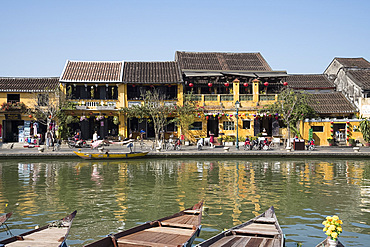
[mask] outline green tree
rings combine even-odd
[[[164,133],[165,127],[168,123],[168,116],[175,112],[175,105],[171,104],[166,104],[165,100],[168,98],[162,93],[155,89],[152,90],[146,91],[144,95],[142,95],[144,104],[136,105],[129,107],[122,108],[121,111],[126,114],[126,116],[130,118],[134,117],[142,119],[149,117],[153,124],[155,132],[155,140],[159,145],[159,140],[163,138],[159,133]]]
[[[183,134],[186,140],[188,140],[189,136],[189,130],[190,126],[194,123],[196,119],[196,115],[195,114],[197,110],[196,105],[195,107],[195,102],[193,99],[192,94],[188,95],[187,94],[183,105],[177,105],[175,109],[175,112],[176,116],[174,120],[177,126],[181,128],[181,135]]]
[[[48,130],[51,122],[58,119],[58,115],[61,110],[61,106],[65,103],[65,96],[59,86],[52,88],[46,88],[40,92],[34,92],[32,96],[31,111],[35,116],[38,122],[47,126]]]
[[[265,107],[261,112],[265,112],[278,113],[284,123],[287,126],[288,140],[291,136],[291,129],[295,130],[296,133],[299,134],[299,121],[304,119],[308,117],[312,117],[316,115],[314,110],[309,105],[309,94],[302,91],[296,91],[290,88],[285,88],[279,93],[277,102],[274,103]],[[290,141],[287,142],[287,147],[290,147]]]
[[[370,143],[370,120],[369,122],[368,118],[363,118],[359,125],[361,133],[362,133],[364,140],[366,143]]]

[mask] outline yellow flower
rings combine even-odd
[[[328,230],[325,226],[325,228],[323,228],[323,231],[326,232]]]
[[[336,226],[334,225],[330,225],[330,227],[328,228],[330,231],[334,231],[336,228]]]
[[[335,215],[331,218],[336,221],[337,220],[339,220],[339,217],[336,215]]]
[[[325,234],[329,236],[330,236],[332,232],[329,230],[327,230]]]
[[[326,220],[331,221],[332,219],[332,217],[331,216],[327,216],[326,219]]]
[[[343,224],[342,220],[338,220],[339,225],[340,224]]]
[[[342,232],[342,227],[339,226],[338,228],[337,226],[337,230],[338,232]]]
[[[336,239],[338,236],[339,235],[335,232],[332,232],[331,235],[332,238]]]
[[[327,223],[327,221],[323,221],[322,224],[322,225],[326,225]]]

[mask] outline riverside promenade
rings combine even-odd
[[[162,150],[158,152],[155,150],[148,150],[149,154],[143,158],[152,158],[203,157],[223,158],[223,157],[246,158],[271,158],[276,157],[299,158],[323,158],[327,157],[334,158],[349,158],[370,159],[370,147],[361,146],[358,151],[353,149],[353,147],[342,146],[326,147],[316,147],[316,149],[312,151],[302,150],[293,150],[289,152],[282,146],[265,151],[261,150],[243,150],[243,146],[238,150],[234,147],[236,146],[230,147],[228,151],[221,147],[212,148],[208,146],[203,147],[203,149],[198,151],[196,146],[182,146],[181,150]],[[0,159],[23,158],[46,158],[51,159],[58,158],[81,159],[72,152],[77,151],[88,153],[92,152],[99,153],[97,149],[83,148],[79,149],[75,148],[71,149],[65,144],[61,145],[60,151],[52,151],[52,147],[48,150],[43,145],[44,151],[40,152],[37,147],[31,148],[24,148],[22,144],[14,143],[13,145],[9,144],[4,144],[0,145]],[[104,147],[109,153],[122,152],[130,152],[126,145],[112,144]],[[141,151],[138,143],[135,143],[134,151]]]

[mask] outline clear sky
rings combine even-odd
[[[286,70],[289,74],[306,73],[322,73],[334,57],[363,57],[370,61],[370,0],[364,0],[224,0],[170,0],[166,1],[146,0],[103,0],[99,1],[89,0],[84,1],[74,0],[0,0],[0,76],[60,76],[65,64],[66,60],[99,61],[174,61],[175,51],[218,52],[260,52],[274,70]]]

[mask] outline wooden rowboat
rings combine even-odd
[[[0,226],[2,226],[8,219],[9,218],[10,218],[13,213],[11,212],[9,213],[7,213],[1,216],[0,217]]]
[[[329,242],[328,244],[329,237],[326,238],[326,239],[321,242],[317,245],[315,246],[318,247],[329,247]],[[344,246],[338,239],[337,247],[344,247]]]
[[[201,201],[192,207],[170,216],[143,224],[135,227],[109,236],[87,245],[84,247],[133,247],[137,246],[146,247],[150,246],[161,247],[178,247],[182,246],[186,247],[190,247],[195,238],[200,233],[203,202]]]
[[[30,246],[47,247],[67,247],[66,240],[72,225],[72,222],[77,212],[78,211],[74,211],[74,212],[62,219],[48,224],[44,226],[7,239],[0,241],[0,246],[11,247],[26,247]]]
[[[205,247],[209,246],[216,247],[220,246],[225,247],[235,246],[242,247],[262,246],[265,247],[284,247],[284,236],[277,219],[273,207],[270,207],[269,209],[260,215],[244,223],[234,227],[219,234],[197,245],[197,246],[201,247]]]
[[[128,153],[130,152],[124,153],[111,153],[107,152],[103,153],[90,153],[78,152],[74,151],[75,154],[80,157],[84,159],[99,159],[103,160],[120,159],[127,159],[138,158],[143,157],[149,153],[147,152],[134,152]]]

